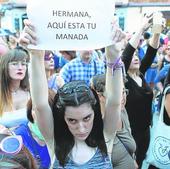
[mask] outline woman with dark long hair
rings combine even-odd
[[[120,119],[122,87],[123,80],[122,75],[122,68],[121,70],[122,63],[120,59],[120,51],[117,45],[125,36],[121,30],[114,25],[113,40],[114,44],[106,48],[106,63],[107,67],[106,76],[106,111],[104,119],[102,118],[98,96],[96,92],[88,87],[84,81],[73,81],[66,84],[58,90],[54,100],[53,109],[50,108],[48,101],[48,88],[45,74],[44,59],[44,52],[35,50],[32,51],[31,64],[31,87],[31,95],[37,118],[37,122],[47,144],[51,158],[55,157],[55,161],[53,168],[70,168],[84,168],[88,169],[93,168],[104,169],[111,169],[112,167],[109,157],[111,152],[117,126]],[[28,22],[25,22],[24,36],[19,40],[23,44],[36,44],[36,36],[33,25]]]

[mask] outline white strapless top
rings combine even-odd
[[[19,109],[11,112],[4,112],[2,116],[1,118],[0,116],[0,124],[1,124],[9,128],[19,126],[20,124],[24,124],[28,123],[27,115],[26,112],[26,108],[21,108],[23,109]]]

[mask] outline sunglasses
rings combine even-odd
[[[61,88],[58,90],[59,98],[59,104],[57,105],[80,105],[81,103],[90,102],[93,104],[96,102],[95,98],[92,92],[87,84],[83,81],[73,81],[66,84]]]
[[[81,84],[79,85],[74,87],[74,88],[69,86],[65,87],[59,89],[59,92],[63,94],[71,94],[77,92],[86,92],[90,90],[88,86],[85,84]]]
[[[2,154],[6,154],[13,155],[18,154],[21,150],[23,146],[23,141],[21,136],[8,136],[4,138],[0,143],[0,155]]]
[[[51,61],[49,60],[54,59],[54,54],[52,53],[47,53],[49,54],[45,54],[44,59],[46,61]]]
[[[54,57],[47,56],[45,57],[44,58],[45,61],[51,61],[49,60],[54,59]]]

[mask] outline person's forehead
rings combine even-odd
[[[23,62],[21,61],[26,61],[26,58],[22,57],[24,58],[19,57],[21,58],[14,57],[16,58],[11,59],[11,61],[16,61],[21,62],[19,61]]]
[[[75,119],[81,119],[93,113],[93,111],[91,105],[87,103],[83,104],[79,106],[73,107],[75,106],[66,106],[65,115],[67,117]]]

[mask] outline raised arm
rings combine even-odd
[[[140,71],[142,74],[146,74],[145,73],[147,70],[151,65],[153,61],[156,56],[158,47],[159,47],[160,35],[159,33],[155,33],[151,36],[153,37],[150,39],[149,45],[148,47],[145,55],[141,62]]]
[[[107,67],[106,74],[106,83],[105,87],[106,101],[106,106],[105,110],[106,110],[104,118],[104,131],[105,135],[108,138],[112,139],[117,129],[118,123],[120,122],[121,118],[120,119],[121,109],[121,101],[123,85],[122,68],[122,63],[120,59],[120,53],[122,45],[121,41],[125,36],[125,34],[120,29],[115,26],[115,32],[113,35],[113,45],[110,46],[106,48],[106,63]]]
[[[122,59],[125,65],[125,68],[126,72],[128,71],[133,55],[139,44],[140,40],[141,37],[143,33],[151,24],[150,22],[152,18],[152,16],[148,16],[146,14],[143,18],[141,15],[141,22],[140,22],[141,24],[137,30],[132,36],[132,37],[129,41],[125,49],[122,54]]]
[[[153,29],[152,27],[153,33],[152,38],[150,40],[148,48],[146,54],[141,63],[140,70],[141,74],[142,72],[143,74],[144,75],[146,71],[151,65],[152,64],[157,52],[158,46],[159,48],[160,38],[160,34],[165,26],[165,19],[164,19],[162,14],[161,18],[157,18],[160,19],[161,19],[161,23],[160,23],[158,31],[156,28],[155,30],[156,26],[158,28],[157,22],[155,26],[154,24],[155,24],[153,21],[153,27],[152,25]]]
[[[48,89],[44,63],[44,52],[39,50],[31,50],[31,56],[30,61],[31,59],[30,80],[30,84],[31,96],[33,104],[33,107],[36,113],[38,126],[45,139],[47,143],[52,140],[53,140],[53,118],[51,109],[48,103]],[[32,44],[36,45],[36,36],[34,28],[29,22],[30,21],[25,21],[25,26],[24,31],[20,39],[20,43],[25,45]]]

